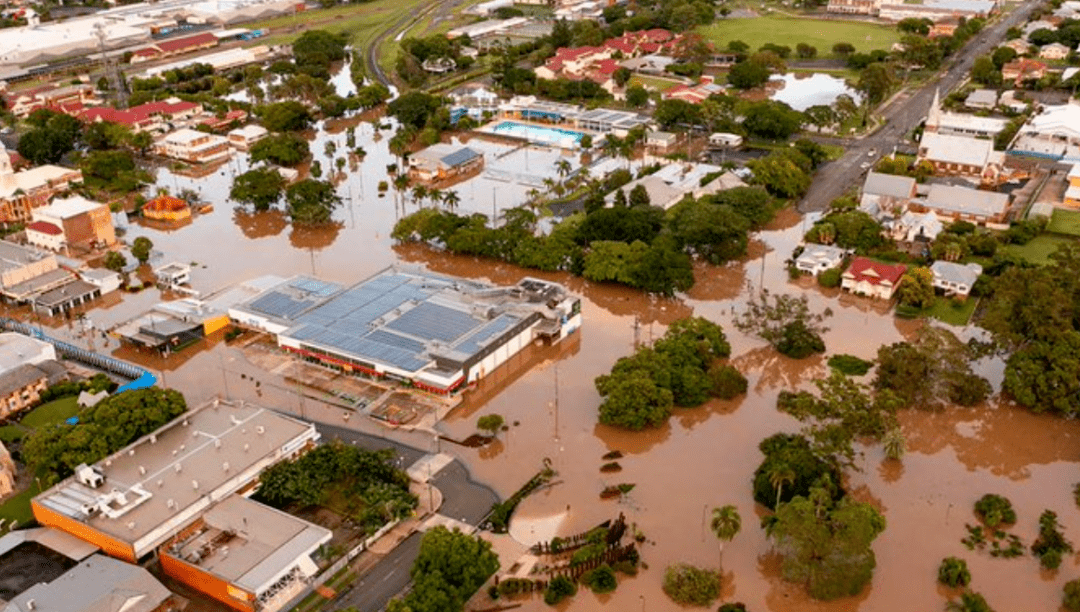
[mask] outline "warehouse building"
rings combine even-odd
[[[73,475],[31,500],[33,515],[40,524],[62,530],[101,548],[106,554],[132,563],[146,557],[202,517],[209,508],[233,494],[252,491],[260,474],[272,465],[298,456],[320,438],[313,425],[252,404],[215,400],[189,412],[93,466],[80,465]]]
[[[555,343],[581,326],[580,300],[557,283],[527,278],[511,288],[423,272],[408,272],[390,268],[349,288],[307,277],[292,278],[229,310],[230,318],[238,324],[275,334],[278,346],[295,354],[345,371],[402,381],[427,391],[446,395],[483,378],[539,337]]]

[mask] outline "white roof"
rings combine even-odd
[[[268,130],[261,126],[254,124],[250,124],[232,130],[228,133],[230,136],[237,135],[249,140],[255,138],[259,138],[268,134]]]
[[[1072,104],[1044,107],[1041,113],[1034,115],[1029,121],[1024,131],[1045,134],[1050,134],[1066,132],[1071,132],[1075,134],[1080,134],[1080,106]]]
[[[927,149],[926,158],[936,162],[952,163],[982,167],[986,165],[993,150],[993,142],[989,140],[978,139],[964,136],[950,135],[928,132],[923,135],[920,146]]]
[[[977,89],[970,93],[965,100],[965,103],[969,105],[974,104],[979,104],[992,105],[996,104],[998,97],[996,90],[984,89]]]
[[[938,184],[932,184],[924,203],[930,208],[950,212],[983,216],[991,216],[1001,214],[1009,207],[1009,195],[1004,193],[990,192],[961,186]]]
[[[32,212],[53,218],[66,219],[86,213],[104,206],[104,204],[92,201],[78,195],[67,198],[54,198],[50,204],[36,209]]]
[[[1067,176],[1068,179],[1075,178],[1080,178],[1080,164],[1073,164]]]
[[[1006,128],[1008,121],[1005,119],[990,117],[982,117],[974,115],[957,113],[946,112],[941,114],[939,122],[939,126],[957,129],[969,130],[996,134]]]
[[[916,182],[914,178],[870,171],[863,185],[863,194],[886,196],[896,198],[908,198],[912,196]]]
[[[976,282],[983,269],[979,264],[971,263],[964,265],[940,260],[934,262],[930,268],[934,276],[941,279],[970,287]]]
[[[843,257],[846,251],[842,248],[830,245],[825,245],[813,243],[807,243],[796,261],[807,263],[830,262],[834,261],[839,262]]]
[[[196,141],[209,137],[213,138],[214,135],[187,128],[183,128],[166,135],[163,140],[167,143],[177,145],[189,145]]]
[[[5,176],[0,177],[0,197],[9,197],[19,190],[28,193],[74,172],[76,170],[54,165],[44,165]]]

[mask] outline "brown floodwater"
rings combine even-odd
[[[881,507],[889,525],[874,545],[878,565],[871,585],[858,596],[827,603],[809,601],[802,588],[780,579],[780,561],[757,523],[761,514],[751,497],[750,478],[761,457],[756,445],[771,433],[797,431],[801,424],[774,408],[780,390],[809,388],[827,369],[823,356],[791,361],[731,325],[748,291],[760,290],[806,295],[813,310],[832,310],[825,339],[830,354],[847,353],[871,359],[880,345],[914,337],[922,323],[893,318],[882,305],[819,288],[810,280],[789,281],[784,264],[805,229],[803,220],[789,209],[753,238],[747,258],[721,267],[696,265],[697,285],[681,299],[650,298],[626,288],[591,283],[565,274],[537,273],[498,262],[450,255],[418,245],[395,246],[388,234],[399,215],[418,209],[408,194],[378,194],[378,181],[388,180],[386,166],[399,161],[387,150],[388,138],[367,121],[346,121],[314,132],[311,149],[325,169],[334,167],[324,144],[332,139],[343,156],[347,129],[356,129],[356,143],[367,151],[337,188],[343,200],[332,227],[310,230],[293,229],[283,214],[238,212],[226,199],[231,178],[248,167],[239,157],[199,180],[159,171],[158,185],[174,189],[194,187],[215,209],[178,230],[131,224],[125,240],[147,235],[168,261],[196,262],[191,285],[205,294],[259,275],[311,274],[350,284],[398,262],[439,272],[510,284],[529,274],[563,282],[583,297],[584,325],[576,335],[556,347],[535,346],[481,383],[440,426],[442,434],[459,441],[474,433],[477,416],[498,412],[512,425],[497,442],[477,449],[443,443],[442,450],[464,459],[475,476],[507,497],[543,466],[546,457],[559,472],[559,484],[525,499],[517,513],[524,520],[566,515],[557,530],[564,536],[623,513],[648,536],[641,553],[647,568],[606,597],[582,591],[560,610],[680,611],[660,590],[664,567],[679,560],[717,569],[720,558],[717,543],[706,527],[711,508],[733,503],[743,517],[743,531],[722,550],[725,599],[745,602],[750,610],[900,612],[943,609],[948,592],[936,587],[936,567],[945,555],[966,558],[973,575],[973,585],[998,612],[1058,609],[1062,584],[1080,574],[1077,557],[1069,556],[1056,573],[1041,572],[1033,556],[1003,561],[961,545],[974,500],[989,491],[1011,498],[1020,519],[1013,531],[1030,545],[1042,509],[1055,509],[1069,539],[1080,544],[1080,516],[1071,497],[1072,484],[1080,478],[1080,422],[1035,415],[994,398],[984,406],[900,415],[909,450],[901,462],[885,461],[879,446],[867,447],[848,483],[857,497]],[[732,362],[750,379],[746,397],[676,411],[664,428],[638,433],[597,425],[598,395],[592,381],[638,344],[658,338],[673,320],[694,314],[722,323],[732,345]],[[126,348],[93,333],[97,348],[147,365],[195,402],[223,393],[334,421],[346,418],[341,410],[303,399],[293,386],[247,362],[239,350],[216,336],[169,358],[151,357]],[[96,329],[108,328],[140,313],[162,298],[155,288],[92,309],[87,316]],[[464,211],[487,212],[510,204],[526,185],[458,185]],[[86,343],[89,337],[79,322],[51,321],[57,335]],[[621,483],[637,485],[624,499],[601,501],[603,487]],[[1002,362],[988,358],[977,367],[1000,389]],[[622,451],[620,473],[600,473],[604,453]],[[430,434],[394,432],[396,437],[433,449]],[[538,599],[524,601],[524,612],[549,609]],[[364,429],[379,432],[379,426],[366,421]]]

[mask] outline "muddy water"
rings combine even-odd
[[[743,294],[760,288],[807,295],[814,310],[832,309],[826,341],[829,351],[871,358],[879,345],[913,337],[920,324],[891,318],[880,305],[788,279],[783,263],[805,229],[798,215],[786,211],[754,239],[746,260],[721,267],[697,267],[698,284],[683,300],[648,299],[629,289],[597,285],[563,274],[540,275],[565,283],[584,298],[585,327],[561,346],[533,349],[484,381],[441,426],[443,434],[460,440],[474,433],[477,416],[499,412],[512,424],[497,443],[476,450],[444,444],[442,448],[463,458],[478,477],[508,496],[550,459],[560,474],[558,485],[525,500],[518,515],[546,528],[559,515],[558,532],[569,535],[623,512],[649,537],[642,554],[648,568],[607,597],[581,592],[565,610],[680,610],[660,590],[664,566],[679,560],[717,568],[719,547],[706,528],[707,512],[716,505],[735,504],[743,518],[743,531],[723,550],[724,595],[759,611],[899,611],[943,609],[945,597],[935,584],[937,563],[950,554],[968,559],[974,586],[998,610],[1057,610],[1062,583],[1080,574],[1076,559],[1069,557],[1056,574],[1043,575],[1032,557],[1004,561],[968,551],[960,544],[973,502],[986,491],[1010,496],[1021,519],[1015,531],[1030,544],[1040,511],[1056,509],[1069,537],[1080,544],[1080,517],[1069,494],[1080,464],[1080,423],[1033,415],[997,402],[974,409],[905,413],[901,419],[910,450],[901,463],[883,462],[879,448],[869,448],[849,483],[859,496],[881,506],[890,525],[874,545],[879,564],[870,587],[859,596],[825,604],[808,601],[801,589],[779,579],[779,560],[757,525],[759,514],[751,498],[750,475],[761,459],[757,442],[778,431],[796,431],[800,425],[774,408],[780,390],[806,388],[827,370],[822,357],[793,362],[730,325]],[[364,120],[355,125],[357,142],[368,153],[337,187],[344,202],[331,229],[296,230],[282,214],[236,212],[226,198],[231,178],[248,167],[240,156],[207,178],[195,180],[160,170],[157,184],[171,188],[195,187],[216,209],[176,232],[133,224],[126,237],[149,236],[168,261],[197,262],[192,285],[205,293],[261,274],[315,274],[333,281],[354,282],[398,261],[437,271],[508,284],[534,273],[496,262],[450,256],[419,246],[394,246],[388,234],[398,216],[416,209],[408,194],[378,194],[378,181],[388,180],[386,166],[399,161],[386,150],[389,133]],[[750,379],[747,397],[676,411],[668,424],[655,431],[632,433],[597,425],[594,379],[640,343],[660,336],[669,322],[695,313],[719,321],[728,333],[735,363]],[[151,359],[95,336],[98,348],[146,364],[195,402],[220,392],[323,418],[345,419],[342,413],[303,399],[279,377],[261,372],[218,337],[172,357]],[[151,289],[88,313],[95,326],[107,327],[140,313],[162,297]],[[346,135],[340,121],[332,131],[316,129],[311,148],[326,170],[334,166],[324,144],[332,139],[343,156]],[[463,210],[491,211],[490,184],[459,185]],[[607,484],[633,483],[637,486],[621,501],[601,501],[598,494]],[[601,474],[603,453],[622,450],[621,473]],[[57,320],[55,334],[84,342],[89,338],[76,326]],[[1001,363],[991,359],[978,368],[1000,385]],[[506,194],[525,192],[525,185],[501,183]],[[524,604],[524,611],[548,609],[537,599]],[[432,444],[428,436],[415,434],[414,444]]]

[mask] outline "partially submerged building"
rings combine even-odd
[[[78,564],[50,582],[40,582],[17,596],[0,608],[0,612],[171,612],[182,608],[183,600],[173,594],[144,568],[96,554],[82,560]]]
[[[319,435],[312,424],[251,404],[215,400],[181,416],[147,436],[91,466],[78,466],[75,474],[34,498],[30,504],[38,523],[64,531],[101,548],[108,555],[134,563],[180,535],[214,505],[234,494],[252,491],[261,473],[272,465],[296,457],[318,441]]]
[[[233,322],[276,335],[277,346],[298,355],[342,370],[408,382],[420,389],[441,394],[451,393],[488,375],[537,338],[558,341],[581,326],[580,300],[557,283],[529,278],[509,288],[458,278],[391,268],[350,287],[301,276],[286,281],[228,310]]]
[[[484,159],[482,154],[468,147],[463,147],[440,143],[422,150],[409,156],[409,163],[408,174],[414,180],[425,183],[433,183],[458,177],[482,168],[484,163]]]

